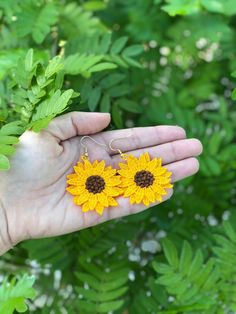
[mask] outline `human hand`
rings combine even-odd
[[[129,199],[121,197],[116,198],[119,206],[105,209],[103,215],[99,216],[96,211],[82,212],[80,207],[73,204],[73,196],[66,191],[66,175],[73,172],[73,167],[79,159],[83,151],[80,144],[80,139],[82,135],[94,134],[93,138],[100,142],[108,144],[111,139],[122,138],[117,146],[123,151],[138,156],[142,153],[148,151],[151,157],[161,157],[164,165],[172,174],[172,182],[176,182],[197,172],[200,167],[196,158],[202,151],[202,144],[196,139],[186,139],[185,131],[177,126],[160,126],[101,132],[110,122],[110,115],[103,113],[72,112],[56,118],[51,122],[48,128],[38,134],[31,131],[25,132],[21,137],[16,152],[11,161],[12,166],[10,171],[0,173],[0,247],[2,255],[11,246],[26,239],[54,236],[68,233],[88,227],[115,218],[139,212],[147,208],[141,204],[130,204]],[[90,160],[105,160],[106,164],[116,167],[121,160],[119,154],[115,152],[109,152],[102,147],[89,140],[85,142],[88,147]],[[171,197],[173,190],[168,188],[168,192],[163,201]]]

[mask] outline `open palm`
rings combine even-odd
[[[12,167],[10,171],[1,174],[0,189],[0,201],[7,218],[9,235],[13,244],[17,243],[25,239],[53,236],[68,233],[100,223],[107,220],[126,215],[136,213],[145,209],[145,205],[139,204],[131,205],[128,198],[117,197],[118,207],[106,208],[101,217],[94,211],[83,213],[80,207],[73,204],[73,197],[66,190],[66,175],[73,172],[73,168],[83,152],[80,142],[81,136],[91,134],[94,139],[107,145],[112,138],[124,138],[115,144],[123,151],[138,156],[142,153],[148,151],[151,157],[161,157],[168,170],[172,172],[172,183],[198,172],[199,165],[195,157],[201,153],[202,149],[201,143],[195,139],[186,139],[185,131],[177,126],[160,126],[101,132],[110,122],[110,114],[73,112],[54,119],[50,124],[48,128],[39,134],[29,131],[25,132],[21,137],[16,154],[12,160]],[[106,164],[116,167],[121,160],[119,154],[105,149],[87,138],[86,143],[88,147],[90,160],[105,160]],[[169,189],[167,194],[163,200],[168,199],[172,194],[172,189]]]

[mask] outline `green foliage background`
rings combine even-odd
[[[204,152],[200,159],[200,173],[177,184],[173,198],[164,204],[140,214],[61,237],[23,242],[0,259],[0,313],[24,312],[33,313],[111,313],[136,314],[157,313],[174,314],[181,313],[232,314],[236,312],[236,217],[235,213],[236,195],[235,171],[236,167],[236,113],[234,99],[236,99],[235,81],[236,73],[236,0],[128,0],[87,1],[45,0],[0,0],[0,169],[7,170],[19,136],[28,128],[37,132],[46,127],[52,118],[66,111],[78,110],[112,112],[112,128],[166,124],[177,124],[185,128],[189,137],[197,137],[203,142]]]

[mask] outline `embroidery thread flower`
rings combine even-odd
[[[74,196],[74,204],[82,206],[82,211],[86,212],[90,210],[95,210],[98,214],[102,215],[105,207],[114,206],[118,205],[114,197],[118,196],[122,193],[122,189],[117,186],[120,184],[120,176],[116,176],[116,170],[111,167],[112,166],[105,167],[105,161],[98,162],[97,160],[92,163],[88,160],[84,160],[83,162],[78,162],[74,169],[75,173],[67,175],[67,182],[69,186],[65,189]]]
[[[119,163],[120,169],[118,172],[121,177],[121,182],[120,186],[123,190],[123,197],[130,197],[130,203],[132,204],[136,203],[138,204],[142,202],[147,206],[151,203],[158,201],[162,202],[162,196],[167,194],[166,189],[173,187],[174,186],[170,183],[171,179],[171,172],[168,172],[166,168],[162,166],[162,162],[161,158],[155,158],[151,160],[148,153],[144,153],[138,158],[131,155],[126,155],[127,157],[126,163]]]

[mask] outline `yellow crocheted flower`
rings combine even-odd
[[[122,189],[117,186],[120,184],[120,177],[116,175],[116,170],[111,167],[112,166],[105,167],[105,161],[98,162],[97,160],[92,163],[88,160],[84,160],[83,162],[78,162],[74,169],[75,173],[67,175],[67,182],[69,186],[65,189],[74,196],[74,204],[82,206],[82,211],[86,212],[90,210],[95,210],[98,214],[102,215],[103,211],[105,207],[114,206],[118,205],[114,197],[118,196],[122,193]]]
[[[125,163],[119,163],[120,169],[118,172],[121,177],[121,182],[120,186],[123,190],[123,197],[130,197],[130,203],[132,204],[136,203],[138,204],[142,202],[147,206],[151,203],[158,201],[162,202],[162,196],[167,194],[166,189],[174,186],[170,183],[171,179],[171,172],[168,172],[166,168],[162,166],[162,162],[161,158],[155,158],[151,160],[148,153],[144,153],[138,158],[131,155],[126,155],[127,159]]]

